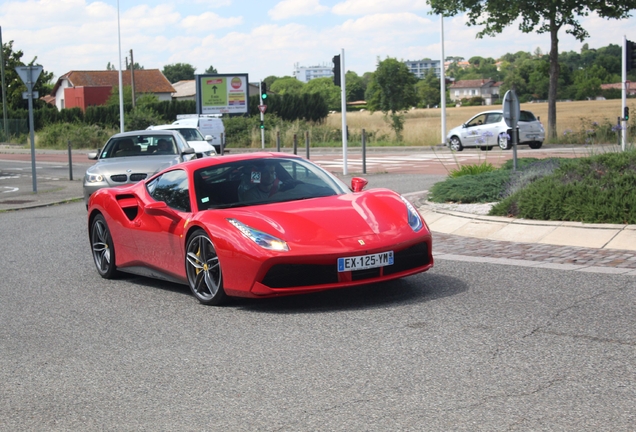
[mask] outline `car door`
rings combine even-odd
[[[487,114],[486,124],[482,132],[482,136],[486,146],[492,146],[497,145],[497,138],[500,133],[506,131],[505,123],[503,120],[503,113],[495,112]]]
[[[464,126],[463,131],[462,142],[465,148],[466,147],[484,145],[481,143],[483,132],[487,130],[487,124],[486,126],[487,117],[487,113],[482,113],[470,119]]]
[[[187,222],[191,215],[190,189],[188,176],[186,170],[176,169],[167,172],[149,182],[146,186],[147,194],[143,200],[138,221],[139,229],[137,239],[137,247],[141,258],[152,267],[170,274],[181,277],[185,276],[184,263],[184,242],[182,236]],[[167,210],[162,213],[151,212],[147,207],[160,202],[166,202]]]

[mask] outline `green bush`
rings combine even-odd
[[[475,175],[465,175],[454,178],[449,178],[442,182],[433,185],[427,198],[431,201],[436,202],[475,203],[482,203],[499,201],[501,198],[501,193],[503,186],[508,180],[510,176],[510,170],[500,170],[502,169]]]
[[[37,133],[37,143],[40,148],[67,149],[69,141],[73,149],[96,149],[100,148],[105,144],[109,137],[119,131],[95,125],[88,125],[73,123],[58,123],[48,125]]]
[[[490,163],[486,161],[479,164],[462,165],[458,168],[450,171],[449,177],[454,178],[460,177],[466,175],[475,175],[482,174],[488,172],[494,171],[495,167]]]
[[[592,223],[636,224],[636,150],[619,153],[608,153],[580,159],[562,160],[559,167],[553,173],[534,182],[505,199],[493,207],[490,214],[500,216],[513,216],[531,219],[544,220],[575,221]]]

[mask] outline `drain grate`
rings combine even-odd
[[[33,202],[33,200],[6,200],[4,201],[0,201],[0,205],[2,204],[6,204],[15,205],[24,204]]]

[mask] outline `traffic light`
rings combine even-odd
[[[335,85],[340,87],[341,85],[341,76],[340,59],[340,55],[335,55],[332,60],[334,65],[333,71],[334,75],[333,80]]]
[[[624,107],[624,120],[627,121],[629,120],[629,107],[625,106],[627,107]]]
[[[261,82],[260,90],[261,92],[261,98],[264,102],[266,100],[268,96],[267,93],[267,85],[265,81]]]
[[[260,122],[260,129],[264,129],[265,128],[264,126],[264,122],[262,119]]]
[[[626,43],[626,71],[629,71],[633,69],[636,69],[636,57],[635,53],[636,47],[636,43],[632,41],[627,40]]]

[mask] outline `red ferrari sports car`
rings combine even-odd
[[[433,266],[431,233],[418,212],[404,197],[388,189],[363,190],[368,181],[353,177],[350,188],[325,170],[300,157],[276,153],[253,153],[195,160],[175,165],[137,184],[100,189],[91,195],[88,208],[89,238],[97,270],[103,278],[113,278],[121,271],[188,284],[195,297],[203,304],[219,305],[229,296],[260,297],[305,293],[364,284],[398,278],[425,271]]]

